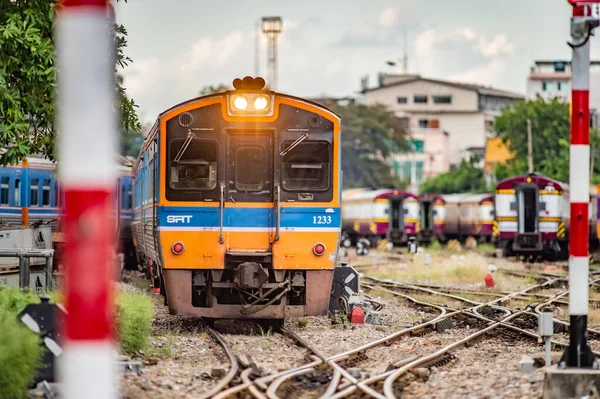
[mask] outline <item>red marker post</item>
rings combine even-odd
[[[109,15],[109,0],[63,0],[57,19],[56,40],[58,80],[57,105],[59,178],[65,193],[64,213],[65,217],[65,303],[68,312],[63,352],[59,359],[59,378],[64,384],[64,397],[69,399],[94,398],[115,398],[118,393],[112,335],[112,308],[111,287],[115,238],[109,222],[112,217],[112,198],[116,176],[116,166],[113,154],[116,149],[116,118],[112,105],[114,93],[114,66],[115,54]]]
[[[590,48],[590,38],[594,29],[598,24],[598,17],[592,15],[592,5],[600,0],[583,1],[569,0],[572,6],[571,30],[572,42],[568,44],[572,47],[571,79],[572,89],[570,163],[569,175],[570,191],[569,279],[570,342],[560,362],[560,367],[579,368],[591,368],[594,364],[594,356],[587,342],[587,333],[589,260],[588,256],[589,246],[588,238],[589,222],[590,142],[589,127],[590,123],[589,112]]]

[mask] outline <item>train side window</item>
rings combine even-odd
[[[43,179],[42,194],[42,206],[50,206],[50,180],[48,179]]]
[[[236,148],[235,167],[235,186],[237,191],[261,191],[264,186],[263,176],[264,174],[264,150],[262,146],[249,145],[247,146],[240,146]]]
[[[30,205],[33,206],[38,206],[38,200],[39,180],[36,178],[32,178],[30,181]]]
[[[8,177],[2,177],[0,180],[0,204],[4,205],[8,205],[9,203],[9,188],[10,178]]]
[[[55,181],[54,184],[54,207],[59,207],[60,205],[60,198],[59,185],[58,181]]]
[[[299,144],[284,155],[283,156],[283,178],[282,185],[285,190],[290,191],[328,191],[330,184],[330,145],[326,142],[305,142]],[[283,145],[283,151],[291,145],[294,141],[286,141]]]
[[[545,211],[546,209],[546,203],[544,202],[539,202],[539,208],[538,206],[539,211]]]
[[[515,202],[511,202],[510,205],[510,211],[516,211],[517,209],[517,203]]]
[[[217,157],[218,152],[217,143],[213,141],[194,139],[188,142],[187,148],[183,146],[187,140],[181,139],[175,139],[170,142],[169,155],[170,164],[169,184],[171,188],[176,189],[199,190],[211,190],[215,189],[217,182]]]
[[[20,206],[20,199],[21,179],[15,179],[14,199],[15,205],[16,206]]]

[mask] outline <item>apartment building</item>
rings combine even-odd
[[[556,97],[565,102],[571,103],[571,62],[564,60],[539,60],[534,62],[527,80],[527,99],[534,99],[539,97],[550,100]],[[598,126],[598,111],[600,111],[600,61],[590,61],[590,96],[589,100],[590,112],[590,126],[594,127]]]
[[[381,75],[378,87],[363,89],[364,101],[369,105],[380,103],[385,105],[395,112],[396,116],[403,119],[412,133],[414,142],[423,141],[423,152],[415,151],[415,156],[421,158],[424,165],[416,167],[417,173],[411,175],[417,179],[414,183],[418,184],[421,180],[449,170],[452,164],[457,165],[461,159],[484,154],[486,141],[491,135],[494,121],[504,107],[516,101],[524,99],[523,95],[486,86],[427,78],[411,74]],[[405,163],[413,163],[408,153],[392,157],[391,161],[402,173],[413,168]],[[425,162],[433,157],[434,160],[428,166]]]

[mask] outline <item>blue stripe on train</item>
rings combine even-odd
[[[220,213],[218,207],[177,207],[167,206],[158,208],[158,226],[201,227],[218,227],[220,223]],[[281,208],[281,227],[295,227],[299,228],[308,227],[318,228],[337,227],[341,225],[341,213],[340,208],[329,207],[331,208]],[[262,228],[275,227],[275,216],[273,208],[237,208],[227,207],[223,217],[223,226],[240,228],[249,227]]]

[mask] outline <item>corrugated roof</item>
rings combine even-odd
[[[459,82],[428,78],[424,78],[419,75],[417,76],[374,88],[364,90],[363,92],[369,92],[391,87],[398,86],[417,81],[422,81],[456,87],[468,90],[476,91],[478,94],[512,98],[524,99],[525,97],[523,94],[497,89],[490,86],[486,86],[477,84]]]

